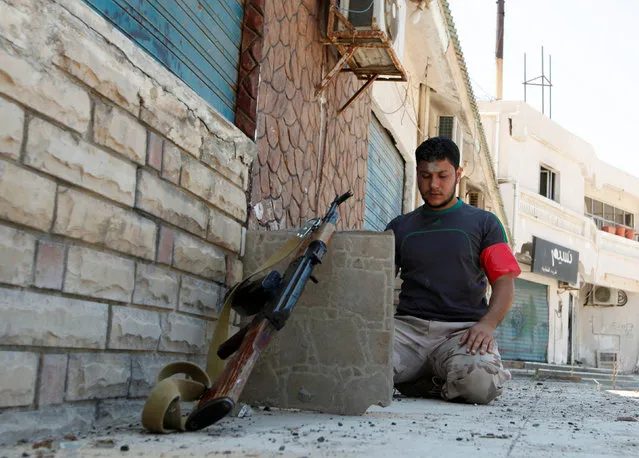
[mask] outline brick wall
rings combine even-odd
[[[263,48],[260,54],[260,82],[258,102],[256,141],[259,154],[251,169],[251,180],[249,229],[266,228],[273,229],[297,227],[306,220],[324,212],[337,194],[352,190],[355,195],[341,209],[339,229],[357,229],[363,227],[364,215],[365,183],[367,172],[368,136],[371,113],[371,97],[367,92],[340,115],[336,113],[363,83],[348,73],[339,74],[319,96],[315,95],[316,87],[336,62],[332,48],[321,43],[322,4],[329,3],[316,0],[269,0],[264,3]]]
[[[0,197],[0,366],[0,434],[16,432],[21,417],[36,430],[93,421],[112,399],[145,397],[162,363],[183,358],[202,359],[225,291],[243,274],[239,257],[247,214],[248,169],[256,149],[246,136],[210,109],[198,96],[115,30],[79,0],[17,2],[0,0]]]

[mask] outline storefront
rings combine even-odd
[[[537,237],[533,237],[532,252],[532,262],[528,272],[524,268],[522,274],[515,282],[515,297],[510,311],[495,333],[501,355],[504,360],[514,360],[546,362],[548,358],[550,338],[555,339],[555,329],[564,327],[562,323],[555,323],[550,333],[550,290],[557,291],[558,283],[573,285],[577,283],[579,253],[575,251]],[[566,318],[570,316],[569,306],[566,307]],[[567,336],[567,345],[571,345],[572,339]],[[544,278],[549,280],[545,282],[535,281]],[[568,321],[568,334],[572,332]],[[563,315],[561,313],[556,317],[561,320]]]
[[[391,136],[373,113],[370,128],[368,166],[366,188],[364,229],[382,231],[391,220],[402,213],[402,208],[404,184],[404,161]]]

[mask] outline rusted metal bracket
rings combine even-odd
[[[359,46],[354,46],[347,48],[347,50],[338,61],[335,65],[324,77],[318,86],[315,93],[315,97],[317,97],[334,77],[341,71],[344,65],[353,55],[357,50]]]
[[[337,112],[338,115],[342,113],[346,109],[366,91],[378,77],[380,75],[375,75],[367,81]]]
[[[341,57],[329,72],[322,79],[315,92],[316,98],[335,77],[340,71],[351,72],[360,80],[365,81],[363,85],[336,113],[340,114],[354,102],[376,81],[391,81],[398,82],[407,80],[406,73],[392,45],[388,35],[374,24],[369,28],[363,29],[354,27],[345,15],[341,13],[335,0],[330,0],[326,37],[322,40],[323,44],[335,46]],[[361,56],[368,56],[372,53],[380,53],[387,60],[376,65],[367,65],[362,63]]]

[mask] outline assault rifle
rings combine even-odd
[[[340,196],[337,196],[324,217],[312,220],[305,226],[306,234],[310,233],[310,242],[302,253],[289,264],[283,276],[274,270],[259,279],[241,284],[235,289],[231,307],[241,316],[255,316],[250,322],[218,347],[217,354],[223,360],[232,357],[213,384],[201,397],[196,407],[185,422],[185,430],[195,431],[206,427],[225,417],[235,406],[252,371],[260,355],[265,349],[277,331],[282,329],[301,295],[309,279],[317,284],[317,280],[312,274],[313,270],[322,261],[335,230],[339,205],[352,196],[350,191]]]

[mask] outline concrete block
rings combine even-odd
[[[36,353],[11,351],[0,351],[0,367],[2,367],[2,371],[0,371],[0,407],[11,407],[31,405],[34,401],[36,380],[38,369],[38,362],[39,358]]]
[[[198,279],[188,276],[182,275],[179,299],[179,311],[183,312],[211,317],[217,317],[222,298],[220,286],[216,283]]]
[[[35,276],[35,287],[60,290],[62,288],[62,284],[64,269],[64,245],[46,240],[39,240],[36,259]]]
[[[169,142],[165,142],[162,166],[162,177],[175,184],[179,184],[179,182],[182,164],[182,152],[178,147]]]
[[[173,266],[179,269],[223,283],[226,276],[226,263],[224,253],[213,245],[180,232],[176,232],[174,237]]]
[[[108,347],[112,349],[147,350],[155,350],[162,332],[160,324],[160,315],[157,311],[147,310],[143,310],[131,307],[117,306],[112,306],[111,331]]]
[[[136,207],[197,235],[204,237],[206,234],[208,218],[208,210],[205,204],[196,200],[177,188],[146,171],[141,170],[138,184],[138,197],[136,203]]]
[[[119,56],[115,56],[101,41],[97,42],[86,36],[81,36],[81,32],[73,33],[73,28],[60,38],[59,54],[52,61],[59,67],[113,102],[121,106],[136,116],[139,110],[138,90],[144,85],[145,77],[127,61]]]
[[[146,129],[137,120],[116,107],[105,104],[98,101],[95,106],[94,123],[94,138],[96,143],[110,148],[118,152],[139,164],[144,165],[146,154]]]
[[[35,251],[35,244],[36,240],[34,236],[23,231],[0,225],[0,282],[23,286],[31,284]]]
[[[153,132],[149,131],[147,137],[148,137],[147,144],[147,153],[146,151],[147,161],[148,165],[159,172],[163,171],[162,170],[163,159],[164,143],[164,139],[160,136]]]
[[[154,265],[138,263],[136,270],[136,276],[135,289],[132,301],[136,304],[146,305],[172,309],[176,308],[179,285],[179,278],[178,274],[169,270]]]
[[[249,403],[268,403],[277,407],[316,410],[338,414],[361,414],[372,404],[388,405],[391,401],[393,383],[392,378],[394,258],[394,239],[391,233],[381,233],[348,231],[336,233],[327,255],[314,272],[320,284],[308,283],[288,322],[260,358],[242,396],[242,400]],[[291,231],[264,232],[260,231],[248,231],[244,264],[246,271],[251,272],[291,236]]]
[[[38,400],[39,407],[56,404],[61,404],[64,399],[65,385],[68,360],[68,355],[64,354],[44,354],[42,358],[42,365],[39,383]]]
[[[131,355],[123,354],[99,353],[81,354],[71,354],[69,358],[68,381],[66,400],[71,401],[91,399],[102,399],[116,397],[122,397],[127,395],[131,372]]]
[[[160,341],[159,350],[164,351],[187,353],[201,353],[206,351],[208,343],[207,336],[208,328],[210,325],[208,321],[175,313],[171,313],[162,317],[162,337]]]
[[[53,232],[90,243],[97,244],[124,253],[151,260],[155,260],[156,238],[157,228],[154,222],[135,213],[101,200],[79,191],[63,187],[59,187],[56,219],[53,228]]]
[[[242,261],[236,258],[229,256],[227,259],[228,270],[227,273],[227,285],[232,286],[238,283],[243,280],[244,276],[244,266]],[[251,272],[246,272],[247,276],[253,273]]]
[[[222,138],[207,131],[203,137],[201,160],[216,170],[242,189],[246,190],[244,176],[244,171],[249,167],[242,160],[242,158],[236,155],[236,148],[235,143],[232,139]]]
[[[35,119],[29,124],[29,132],[24,161],[28,165],[124,204],[132,206],[135,198],[136,168],[133,164],[120,159],[43,120]]]
[[[212,209],[210,213],[207,239],[218,245],[236,253],[240,253],[242,238],[242,226],[239,222],[220,213]]]
[[[105,348],[108,317],[108,305],[63,297],[17,290],[0,288],[0,340],[5,345],[19,345],[84,348],[96,348]]]
[[[129,397],[143,397],[147,396],[155,385],[157,380],[157,376],[159,372],[165,365],[176,361],[176,356],[169,356],[153,354],[136,354],[132,356],[132,378],[129,393]]]
[[[244,190],[224,178],[218,173],[214,171],[197,160],[189,158],[183,162],[180,181],[181,186],[209,202],[217,208],[231,215],[239,221],[246,221],[247,207],[246,197]]]
[[[134,285],[134,261],[122,258],[109,254],[82,247],[72,246],[68,250],[67,271],[63,288],[64,292],[124,302],[130,302]]]
[[[38,229],[42,231],[48,231],[52,223],[54,210],[56,183],[27,170],[0,160],[0,218]]]
[[[78,132],[83,133],[87,131],[90,119],[90,99],[88,93],[73,83],[60,72],[53,69],[45,70],[41,67],[36,67],[21,56],[7,53],[5,49],[0,49],[0,62],[2,62],[4,76],[0,81],[0,93],[6,94],[15,100],[65,125]]]
[[[169,139],[195,157],[199,157],[202,140],[200,132],[201,121],[185,104],[172,94],[164,91],[160,86],[146,87],[140,91],[141,109],[140,118]]]
[[[156,261],[163,264],[171,265],[173,261],[174,237],[174,231],[166,226],[161,226],[160,228],[159,235],[160,239],[159,239],[157,256]]]
[[[3,121],[0,127],[0,155],[5,155],[14,159],[18,159],[22,144],[24,125],[24,112],[20,107],[0,97],[0,117]]]
[[[10,411],[1,413],[0,430],[0,442],[10,443],[22,440],[30,442],[44,438],[57,437],[70,432],[77,434],[88,431],[94,424],[96,409],[95,405],[80,404],[47,408],[34,411]]]

